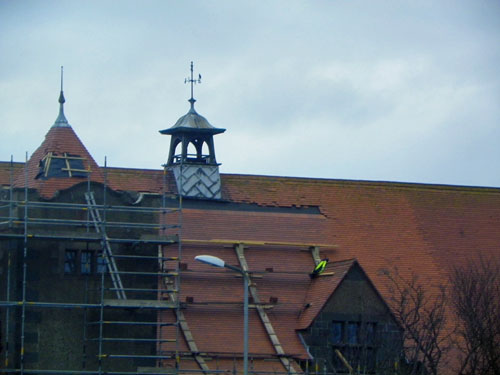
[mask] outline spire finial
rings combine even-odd
[[[60,103],[59,115],[58,116],[54,124],[53,123],[53,127],[70,127],[70,126],[64,114],[64,106],[65,100],[63,92],[63,66],[61,66],[61,75],[60,82],[61,88],[58,102]]]
[[[63,92],[63,66],[61,66],[61,77],[60,82],[61,86],[59,99],[59,103],[61,104],[65,103],[65,100]]]
[[[193,88],[196,83],[201,83],[201,74],[198,75],[198,79],[194,79],[193,68],[193,62],[191,61],[190,67],[190,71],[191,73],[190,78],[185,78],[185,83],[188,83],[188,81],[191,85],[191,98],[188,100],[191,104],[191,109],[194,109],[194,104],[196,100],[195,101],[193,93],[194,89]]]

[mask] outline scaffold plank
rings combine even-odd
[[[158,300],[145,300],[129,299],[125,300],[117,299],[104,299],[103,303],[105,307],[112,307],[135,308],[175,308],[177,307],[175,302]]]
[[[162,235],[146,234],[142,234],[139,239],[141,241],[145,241],[149,243],[155,243],[166,244],[171,243],[171,244],[179,242],[178,241],[178,236],[176,235]]]

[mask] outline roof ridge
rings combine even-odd
[[[500,192],[500,187],[484,186],[455,185],[447,184],[441,184],[410,182],[386,181],[362,180],[337,179],[331,178],[302,177],[292,176],[253,175],[252,174],[248,174],[221,173],[221,177],[237,177],[274,179],[285,182],[300,181],[308,181],[311,183],[317,183],[330,184],[335,183],[341,185],[349,185],[353,184],[357,185],[361,185],[369,187],[386,187],[406,189],[423,190],[448,190],[469,191],[478,190],[482,191],[489,190],[493,192]]]
[[[221,173],[221,177],[241,177],[261,179],[276,179],[285,182],[290,182],[294,180],[301,181],[305,181],[311,183],[317,183],[332,184],[332,183],[349,185],[354,184],[358,185],[361,184],[368,187],[386,187],[406,189],[423,190],[436,190],[445,191],[449,190],[458,191],[490,191],[496,193],[500,193],[500,187],[462,185],[440,184],[409,182],[387,181],[357,180],[326,178],[291,176],[256,175],[251,174]],[[108,169],[126,170],[155,171],[159,173],[163,171],[163,169],[128,167],[108,167]]]

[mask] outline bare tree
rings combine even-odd
[[[392,271],[384,270],[383,272],[388,278],[391,295],[389,302],[391,308],[403,331],[403,355],[406,361],[400,365],[400,373],[415,374],[438,374],[439,366],[451,346],[450,332],[446,324],[447,291],[444,287],[431,288],[423,286],[416,275],[412,274],[409,278],[403,277],[395,267]]]
[[[457,334],[457,346],[462,353],[459,374],[463,375],[476,374],[491,375],[500,373],[500,262],[497,260],[480,258],[469,263],[465,266],[456,267],[451,274],[450,280],[452,287],[451,296],[452,304],[458,321]]]

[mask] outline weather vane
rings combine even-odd
[[[194,84],[199,83],[200,85],[201,81],[201,74],[198,75],[198,79],[194,79],[193,74],[193,62],[191,62],[190,70],[191,72],[191,77],[185,78],[185,83],[188,83],[188,81],[191,85],[191,97],[189,101],[193,103],[194,103],[195,100],[193,96],[193,88]]]

